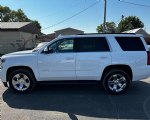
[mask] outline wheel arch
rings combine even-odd
[[[21,69],[25,69],[31,71],[31,72],[33,75],[36,81],[35,73],[34,72],[30,67],[26,66],[14,66],[9,68],[8,67],[6,74],[6,79],[8,83],[8,78],[11,72],[15,71],[13,70]]]
[[[131,82],[133,78],[133,73],[131,67],[128,65],[116,64],[118,65],[110,65],[106,67],[103,71],[103,73],[101,79],[102,81],[104,77],[110,70],[115,69],[120,69],[127,73],[129,75]]]

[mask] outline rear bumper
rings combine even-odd
[[[145,79],[149,77],[150,77],[150,66],[145,66],[147,67],[143,67],[139,69],[139,68],[134,70],[133,73],[133,81],[135,81]]]

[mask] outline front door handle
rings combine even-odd
[[[100,59],[105,59],[109,57],[106,56],[101,56]]]
[[[61,60],[61,63],[74,63],[75,61],[75,59],[73,58],[66,58],[63,60]]]

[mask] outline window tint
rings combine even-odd
[[[106,51],[110,51],[109,47],[105,38],[103,37],[86,37],[84,38],[77,38],[76,40],[76,44],[77,52],[97,52],[102,51],[100,52]]]
[[[122,49],[122,50],[127,51],[145,51],[145,48],[142,41],[139,37],[115,37],[117,41]]]

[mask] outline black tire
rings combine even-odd
[[[125,71],[118,69],[115,69],[111,70],[104,75],[104,79],[102,81],[103,88],[110,94],[117,95],[124,94],[122,93],[126,92],[130,85],[131,81],[129,76]],[[112,79],[113,75],[119,75],[124,77],[124,79],[123,79],[126,85],[127,86],[123,87],[122,91],[120,88],[120,91],[116,91],[111,89],[111,84],[110,86],[108,82],[112,80],[113,81]],[[117,88],[119,87],[118,85]],[[115,84],[117,84],[116,82]]]
[[[32,71],[27,69],[18,69],[16,70],[9,74],[11,75],[8,76],[8,80],[10,88],[17,93],[21,93],[22,94],[31,92],[35,87],[36,85],[36,81]],[[14,86],[12,82],[14,77],[16,77],[14,76],[18,74],[23,74],[27,76],[28,78],[29,83],[30,82],[29,86],[26,90],[20,91],[22,90],[17,90]]]

